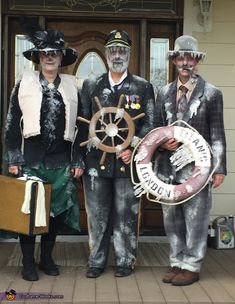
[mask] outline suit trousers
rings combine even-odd
[[[202,261],[206,253],[208,232],[209,217],[211,205],[211,195],[210,186],[206,186],[201,192],[183,204],[172,206],[163,205],[164,224],[166,233],[170,243],[170,263],[171,267],[175,266],[184,269],[195,272],[200,272]]]
[[[112,232],[113,234],[113,241],[116,266],[123,267],[133,267],[137,257],[138,219],[140,200],[135,197],[133,189],[133,185],[130,178],[112,178],[94,177],[84,174],[83,178],[85,193],[85,202],[88,220],[90,253],[89,260],[89,267],[94,267],[103,268],[106,266]]]

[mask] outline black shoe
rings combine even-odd
[[[88,278],[96,278],[98,277],[103,273],[104,269],[102,268],[93,267],[89,267],[87,271],[86,276]]]
[[[36,269],[36,265],[34,264],[30,264],[28,265],[24,265],[23,268],[22,273],[21,271],[22,277],[23,279],[27,281],[35,281],[39,280],[38,274]]]
[[[129,276],[133,271],[133,269],[129,267],[117,267],[115,274],[116,277],[122,277]]]
[[[46,274],[52,276],[58,276],[60,274],[59,270],[57,266],[53,261],[49,262],[42,262],[42,260],[39,264],[39,269],[43,271]]]

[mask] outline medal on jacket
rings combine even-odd
[[[126,101],[126,103],[124,107],[126,108],[124,109],[129,109],[130,107],[130,96],[129,95],[125,95]]]
[[[137,110],[139,110],[141,107],[139,100],[139,96],[133,95],[125,95],[126,99],[125,109],[129,109],[129,108]]]
[[[135,96],[135,109],[138,110],[141,108],[140,101],[139,100],[139,96]]]

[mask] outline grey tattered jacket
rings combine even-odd
[[[211,165],[214,166],[219,159],[219,164],[215,172],[226,175],[227,174],[226,165],[226,145],[223,116],[223,99],[221,91],[198,76],[198,80],[190,98],[182,120],[186,122],[198,131],[208,143],[213,151],[214,157]],[[157,127],[169,125],[177,120],[176,111],[177,78],[175,81],[162,88],[157,97],[156,115],[157,119]],[[157,159],[157,174],[161,176],[164,180],[169,182],[169,177],[174,177],[176,178],[176,182],[184,182],[190,175],[192,171],[192,165],[186,166],[176,177],[174,175],[169,159],[171,152],[167,151],[159,152]]]

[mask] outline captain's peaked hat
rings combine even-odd
[[[61,66],[66,66],[71,64],[75,62],[78,56],[76,50],[65,46],[64,35],[63,33],[57,30],[53,29],[44,30],[37,24],[29,18],[20,22],[23,28],[27,33],[27,39],[34,44],[34,47],[30,49],[23,52],[24,57],[25,57],[29,60],[33,61],[34,63],[39,64],[40,62],[39,56],[40,52],[61,51],[62,55]]]
[[[174,58],[178,56],[182,57],[187,54],[191,55],[194,58],[199,60],[203,60],[204,59],[206,55],[204,52],[200,52],[198,49],[198,43],[197,41],[194,37],[186,35],[184,35],[179,37],[175,40],[174,49],[174,50],[169,51],[167,55],[170,59]]]
[[[113,30],[107,35],[105,47],[118,46],[124,46],[130,48],[132,43],[127,32],[123,30]]]

